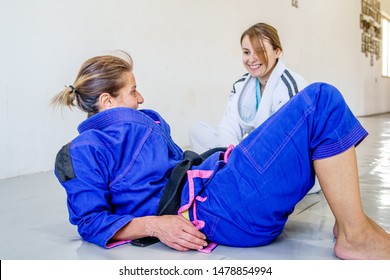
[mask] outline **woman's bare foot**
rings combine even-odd
[[[382,259],[380,260],[390,259],[390,235],[372,220],[368,217],[366,225],[361,225],[360,229],[349,229],[347,234],[346,231],[340,231],[336,223],[333,229],[334,234],[337,239],[334,249],[336,256],[342,259],[363,259],[367,260],[372,259]]]

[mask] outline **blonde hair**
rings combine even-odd
[[[245,30],[241,37],[240,41],[241,45],[245,36],[248,36],[251,43],[255,51],[257,56],[265,62],[266,66],[268,66],[268,59],[265,49],[263,41],[265,40],[270,43],[274,50],[279,49],[283,51],[279,36],[277,30],[273,27],[265,23],[258,23]]]
[[[56,95],[52,100],[52,104],[56,106],[63,105],[70,107],[76,106],[90,116],[99,112],[98,103],[98,99],[101,94],[106,92],[115,97],[117,96],[117,92],[126,84],[122,74],[133,71],[133,62],[131,56],[124,51],[120,51],[123,57],[122,59],[119,55],[107,55],[97,56],[89,59],[83,63],[73,84],[67,87]]]

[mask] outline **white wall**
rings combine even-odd
[[[360,116],[390,111],[390,79],[381,78],[379,61],[375,61],[374,67],[370,67],[370,61],[360,51],[361,30],[359,26],[360,0],[300,0],[298,9],[291,6],[291,0],[109,0],[20,0],[10,1],[0,0],[0,179],[49,170],[53,168],[56,152],[77,134],[76,127],[84,118],[83,114],[65,109],[55,111],[49,106],[50,98],[66,85],[71,84],[82,62],[92,56],[118,49],[126,50],[133,56],[138,87],[146,100],[143,108],[155,108],[170,122],[174,137],[181,146],[188,146],[187,131],[191,123],[200,119],[216,124],[222,114],[231,85],[245,71],[241,64],[240,35],[250,25],[262,21],[270,23],[278,29],[285,49],[284,60],[288,66],[305,76],[310,81],[324,81],[332,83],[339,87],[355,114]],[[382,1],[382,6],[389,15],[390,0]]]

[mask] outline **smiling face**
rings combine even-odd
[[[258,42],[258,46],[254,46],[251,41],[249,35],[243,37],[241,44],[242,48],[242,61],[244,66],[251,76],[257,77],[261,82],[267,81],[272,72],[272,71],[276,64],[279,57],[280,57],[281,51],[279,48],[274,49],[268,40],[262,40]]]
[[[127,71],[122,74],[121,78],[123,85],[121,88],[112,94],[106,92],[102,93],[99,97],[99,111],[101,111],[113,108],[122,107],[126,107],[134,109],[138,109],[139,105],[144,102],[143,96],[139,93],[137,89],[135,77],[132,71]]]
[[[138,92],[136,84],[135,75],[131,72],[124,72],[123,74],[123,78],[125,82],[125,85],[117,92],[117,96],[113,98],[113,107],[127,107],[135,109],[138,109],[139,105],[143,103],[144,99],[142,95]]]

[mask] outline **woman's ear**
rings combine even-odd
[[[99,105],[102,111],[103,110],[104,110],[112,108],[114,105],[114,101],[112,96],[108,93],[102,93],[99,97]]]
[[[280,48],[276,48],[275,53],[276,51],[277,58],[279,58],[281,54],[281,49]]]

